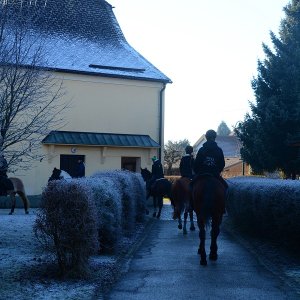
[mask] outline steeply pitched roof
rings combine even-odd
[[[43,144],[74,145],[97,146],[123,147],[153,148],[160,148],[160,145],[157,143],[147,135],[127,134],[98,133],[90,132],[83,132],[61,131],[51,131],[42,141]]]
[[[128,44],[116,19],[110,4],[103,0],[47,0],[29,1],[24,0],[21,8],[30,20],[30,30],[31,37],[35,40],[42,39],[43,43],[43,47],[47,57],[47,63],[40,67],[45,67],[62,71],[123,78],[157,81],[167,83],[171,83],[170,79],[148,61]],[[8,0],[10,11],[10,16],[11,24],[14,25],[20,16],[20,3]],[[0,7],[0,11],[4,9],[5,5]]]
[[[222,148],[225,157],[240,157],[240,150],[241,146],[239,141],[237,137],[233,135],[231,136],[217,136],[216,141],[216,142],[220,148]],[[197,152],[200,148],[206,141],[205,135],[202,135],[193,147],[195,152]]]

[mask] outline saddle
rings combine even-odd
[[[14,187],[12,183],[8,178],[4,176],[0,176],[0,196],[7,196],[7,191],[12,190],[14,190]]]

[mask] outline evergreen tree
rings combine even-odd
[[[256,100],[256,104],[251,104],[252,115],[246,115],[244,122],[240,122],[235,130],[243,145],[241,151],[242,158],[251,165],[254,170],[259,171],[273,171],[280,168],[287,176],[292,172],[300,172],[300,161],[296,159],[296,155],[292,155],[290,144],[300,131],[300,16],[300,0],[293,0],[284,8],[285,16],[280,25],[279,38],[273,32],[269,32],[273,46],[273,51],[265,43],[263,46],[265,57],[264,61],[258,61],[258,73],[257,77],[253,79],[252,84]]]
[[[218,127],[217,130],[217,134],[221,136],[228,136],[231,132],[231,131],[227,125],[223,120]]]

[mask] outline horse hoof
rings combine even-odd
[[[154,212],[153,215],[153,217],[156,217],[156,212]]]
[[[160,218],[160,214],[157,214],[156,218],[159,219]]]
[[[206,257],[205,259],[201,259],[200,261],[200,265],[205,266],[207,265],[207,262]]]
[[[216,253],[210,253],[209,255],[209,259],[213,261],[216,261],[218,258],[218,254]]]
[[[13,213],[14,212],[9,212],[9,215],[12,215]]]
[[[190,226],[190,231],[195,231],[195,226]]]
[[[178,229],[182,230],[180,229],[182,229],[182,225],[180,225],[182,224],[178,225]]]
[[[183,229],[183,234],[187,234],[187,230],[185,229]]]
[[[29,214],[29,211],[26,211],[25,214]]]

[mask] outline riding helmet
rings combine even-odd
[[[188,154],[192,154],[193,152],[193,147],[189,145],[187,147],[186,145],[185,152]]]

